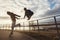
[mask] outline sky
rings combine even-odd
[[[9,16],[5,13],[8,11],[11,11],[12,12],[20,15],[24,15],[24,11],[23,8],[25,7],[33,11],[35,16],[34,17],[36,16],[37,17],[40,13],[41,15],[46,11],[49,9],[49,6],[47,1],[45,0],[0,0],[0,7],[1,11],[0,9],[1,15],[0,16]],[[39,13],[39,11],[40,11],[40,12]],[[37,15],[37,13],[38,13],[38,14]],[[41,13],[42,13],[42,14],[41,14]]]
[[[32,19],[37,18],[45,17],[48,16],[60,14],[60,0],[0,0],[0,17],[10,17],[7,15],[7,11],[10,11],[21,16],[22,19],[24,16],[24,12],[23,8],[26,7],[28,9],[32,10],[34,12],[34,16],[33,14]]]

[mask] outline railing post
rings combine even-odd
[[[39,32],[39,23],[37,19],[37,22],[38,30]]]
[[[33,21],[32,20],[32,25],[33,25]],[[31,27],[35,28],[34,27],[34,26]],[[35,29],[32,29],[32,31],[33,30]]]
[[[2,24],[3,26],[3,31],[5,29],[4,26],[4,24]]]
[[[29,22],[29,33],[30,31],[30,20]]]
[[[56,25],[57,36],[59,39],[59,31],[56,18],[54,15],[55,26]]]
[[[25,31],[25,26],[23,21],[23,31]]]

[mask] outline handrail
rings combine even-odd
[[[56,17],[60,16],[60,14],[56,15],[54,15],[46,17],[45,17],[38,19],[37,20],[39,20],[45,19],[49,18]],[[32,20],[33,21],[37,21],[36,20]],[[28,20],[30,21],[32,21],[30,20]]]

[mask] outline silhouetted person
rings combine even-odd
[[[24,19],[26,15],[28,19],[29,21],[31,17],[34,13],[30,10],[29,10],[26,8],[24,8],[25,13],[24,17]]]
[[[13,33],[14,27],[19,26],[21,25],[19,24],[16,25],[16,19],[20,19],[17,17],[21,17],[20,16],[8,11],[7,10],[7,14],[11,17],[12,23],[12,27],[11,25],[12,30],[9,36],[10,38]]]

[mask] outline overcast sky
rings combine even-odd
[[[24,10],[22,9],[25,7],[33,11],[34,12],[34,16],[33,14],[32,18],[39,18],[47,16],[55,15],[60,14],[60,0],[0,0],[0,18],[1,16],[6,17],[10,17],[7,15],[7,11],[10,11],[21,16],[23,19],[24,14]]]
[[[58,11],[58,13],[59,15],[60,9],[60,0],[0,0],[0,16],[9,16],[5,13],[8,11],[10,11],[14,13],[22,16],[23,17],[24,16],[24,12],[23,8],[25,7],[33,11],[34,13],[33,17],[31,18],[35,17],[34,18],[42,17],[50,15],[54,14],[53,15],[57,14]],[[59,10],[57,11],[55,10]],[[50,14],[50,12],[51,12],[51,13]],[[54,12],[54,13],[53,14],[53,12]]]
[[[60,1],[58,0],[0,0],[0,13],[1,15],[0,16],[8,16],[6,14],[7,11],[15,12],[14,13],[18,14],[23,15],[24,11],[23,13],[23,8],[26,7],[29,9],[31,9],[35,14],[35,16],[46,14],[45,11],[46,13],[49,9],[50,12],[51,8],[53,10],[57,10],[55,9],[59,8],[60,4]],[[4,14],[5,14],[6,15],[4,15]]]

